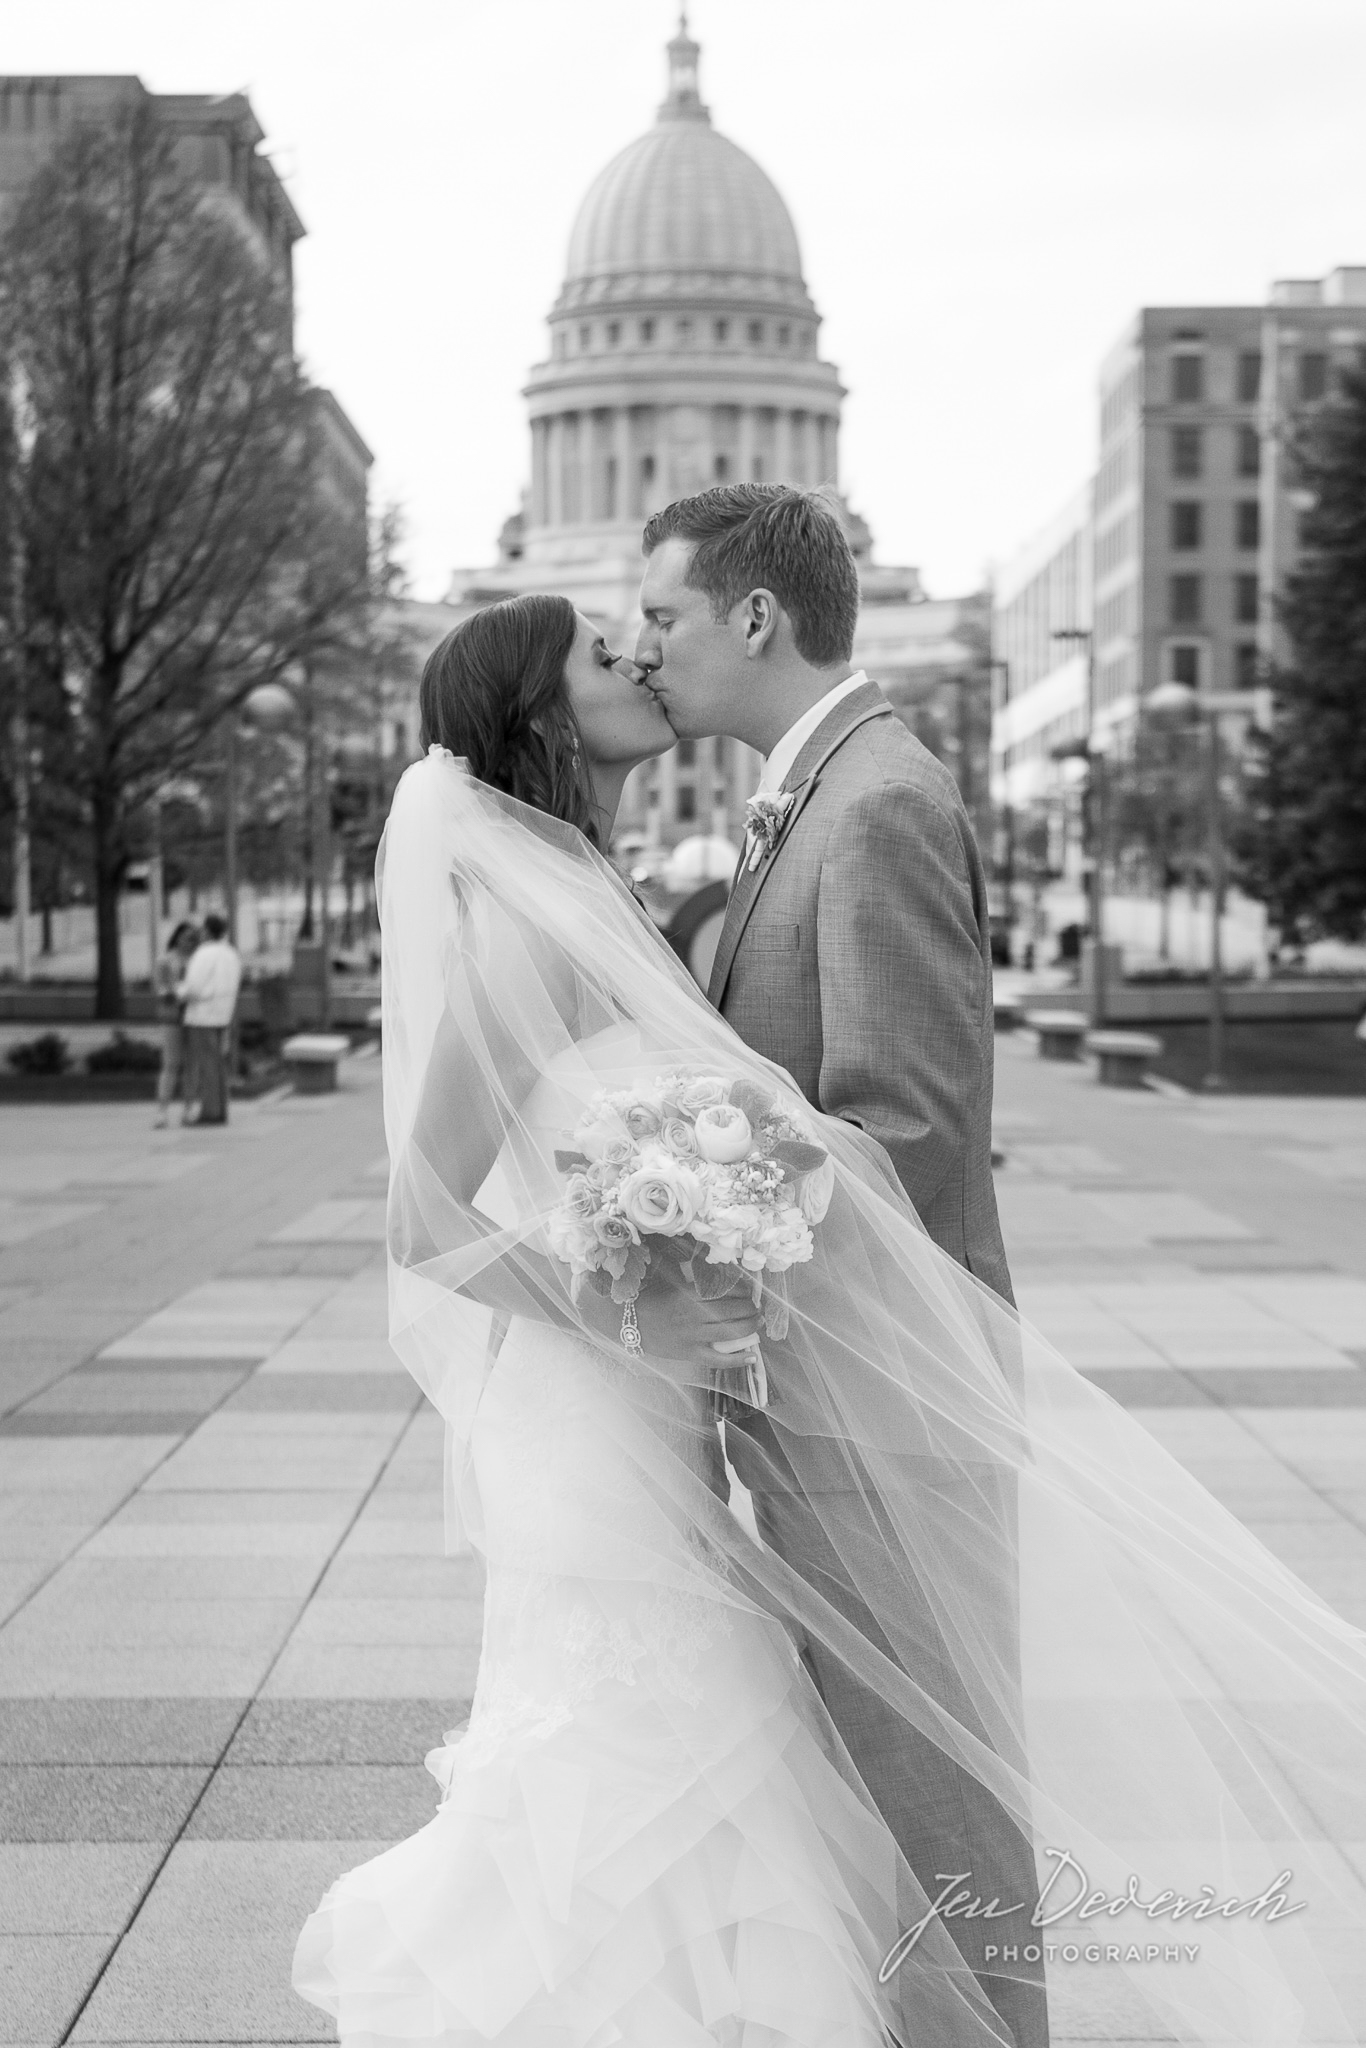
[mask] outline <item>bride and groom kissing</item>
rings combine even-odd
[[[1257,1890],[1268,1827],[1280,1858],[1293,1820],[1243,1820],[1248,1759],[1281,1739],[1261,1697],[1343,1713],[1342,1785],[1360,1748],[1366,1678],[1305,1590],[1015,1315],[990,1173],[993,1022],[985,875],[956,785],[852,662],[859,578],[836,514],[819,494],[761,484],[716,487],[649,520],[634,665],[562,597],[515,597],[463,620],[429,658],[420,686],[424,757],[400,782],[380,855],[391,1343],[447,1423],[448,1495],[487,1566],[483,1647],[470,1721],[427,1758],[444,1796],[429,1826],[336,1882],[299,1937],[293,1982],[357,2048],[416,2041],[525,2048],[1047,2048],[1035,1850],[1057,1842],[1109,1888]],[[555,1254],[567,1159],[610,1196],[639,1131],[675,1130],[684,1173],[713,1108],[745,1132],[728,1189],[782,1187],[784,1158],[827,1160],[830,1179],[780,1290],[754,1257],[731,1289],[614,1213],[612,1244],[632,1243],[645,1284],[571,1271]],[[706,1002],[604,857],[628,774],[677,740],[723,733],[765,756]],[[1333,1954],[1285,1958],[1261,1931],[1210,1924],[1202,1974],[1138,1976],[1189,2041],[1288,2041],[1293,2003],[1320,1995]],[[767,1400],[743,1362],[762,1344]],[[1217,1680],[1191,1676],[1193,1633]],[[717,1373],[739,1390],[716,1422]],[[1296,1837],[1301,1890],[1318,1852]],[[563,1147],[591,1128],[594,1158]]]

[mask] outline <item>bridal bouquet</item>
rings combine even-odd
[[[824,1217],[833,1191],[834,1169],[828,1154],[770,1090],[753,1081],[685,1070],[631,1089],[602,1091],[591,1101],[555,1164],[568,1183],[546,1226],[552,1253],[570,1267],[575,1301],[586,1283],[623,1305],[623,1343],[638,1351],[633,1306],[653,1262],[670,1258],[703,1299],[749,1291],[770,1336],[781,1340],[789,1324],[785,1272],[814,1255],[813,1226]],[[767,1404],[761,1354],[755,1354],[748,1373],[753,1405]]]

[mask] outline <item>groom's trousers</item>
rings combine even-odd
[[[1047,2048],[1049,2036],[1042,1964],[1011,1961],[1007,1976],[984,1955],[988,1944],[1023,1954],[1040,1939],[1028,1924],[1039,1893],[1032,1844],[993,1793],[859,1679],[820,1641],[810,1637],[802,1651],[811,1676],[860,1776],[929,1901],[943,1893],[945,1878],[964,1872],[972,1894],[1018,1909],[998,1920],[951,1916],[944,1924],[1019,2048]],[[913,1679],[965,1728],[991,1743],[952,1663],[931,1603],[912,1577],[877,1591],[893,1605],[904,1641],[917,1645],[912,1656],[898,1654],[853,1585],[845,1559],[883,1552],[889,1572],[893,1562],[873,1527],[877,1504],[853,1488],[820,1493],[814,1506],[799,1487],[765,1487],[745,1432],[727,1427],[737,1471],[753,1473],[755,1514],[763,1541],[894,1661],[912,1666]],[[982,1466],[930,1476],[923,1471],[916,1484],[935,1490],[935,1515],[981,1517],[987,1492],[1004,1526],[1014,1529],[1014,1474]],[[1018,1702],[1018,1589],[1003,1581],[973,1587],[1002,1664],[1014,1673]],[[902,2037],[915,2048],[921,2033],[913,2011],[906,2011]]]

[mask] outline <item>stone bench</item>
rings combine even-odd
[[[1065,1010],[1040,1010],[1026,1011],[1023,1022],[1038,1033],[1040,1055],[1046,1059],[1070,1061],[1080,1058],[1082,1042],[1089,1029],[1090,1020],[1084,1013]]]
[[[382,1005],[376,1003],[366,1012],[366,1028],[378,1036],[382,1034],[382,1026],[383,1012]]]
[[[1136,1088],[1144,1086],[1150,1064],[1162,1055],[1163,1040],[1145,1033],[1121,1030],[1100,1030],[1087,1033],[1085,1047],[1099,1059],[1099,1080],[1105,1085]]]
[[[289,1068],[295,1091],[301,1094],[333,1092],[337,1085],[338,1061],[350,1051],[350,1040],[342,1034],[324,1033],[304,1033],[288,1038],[281,1048],[282,1056]]]
[[[1009,1032],[1014,1031],[1022,1018],[1023,1010],[1021,1000],[1018,996],[1000,995],[994,998],[994,1027],[997,1032]]]

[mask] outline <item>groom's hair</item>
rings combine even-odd
[[[824,495],[776,484],[740,483],[716,487],[673,503],[651,517],[643,531],[643,551],[647,556],[673,537],[694,544],[685,582],[709,596],[714,617],[722,620],[752,589],[769,590],[791,620],[796,651],[812,667],[830,667],[851,657],[859,603],[859,582],[854,558],[834,507]]]

